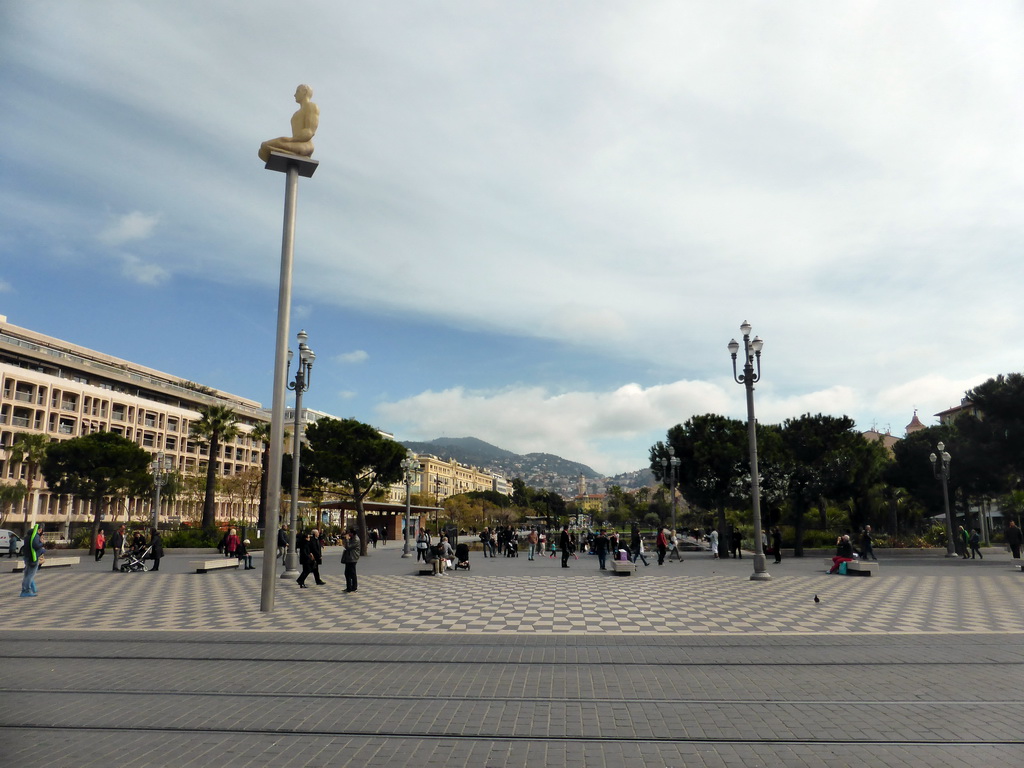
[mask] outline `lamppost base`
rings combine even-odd
[[[285,569],[280,578],[283,579],[297,579],[300,573],[297,566],[298,555],[294,552],[290,552],[285,555]]]
[[[764,555],[754,555],[753,559],[754,571],[750,577],[750,580],[755,581],[770,581],[773,577],[766,571],[766,559]]]
[[[407,558],[412,556],[412,552],[408,550],[403,550],[403,552],[401,556],[403,558]]]

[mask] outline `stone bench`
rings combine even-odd
[[[48,568],[69,567],[80,563],[80,557],[75,556],[73,557],[62,557],[56,558],[45,557],[39,568]],[[23,561],[16,564],[13,568],[13,572],[21,572],[25,569]]]
[[[847,569],[846,575],[857,575],[870,576],[879,570],[879,565],[877,561],[852,560],[846,563]],[[831,558],[826,558],[824,561],[828,569],[833,568],[833,562]]]
[[[214,559],[190,561],[189,568],[194,567],[197,573],[206,573],[211,570],[230,569],[237,569],[241,562],[238,558],[229,558],[222,557]]]
[[[632,574],[636,572],[636,564],[627,560],[611,560],[611,569],[614,573],[626,575]]]

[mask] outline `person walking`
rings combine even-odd
[[[280,558],[284,561],[284,559],[288,549],[288,530],[286,525],[282,525],[277,533],[277,551],[274,559]]]
[[[713,529],[709,536],[709,543],[713,559],[719,559],[719,538],[717,530]]]
[[[37,595],[37,590],[35,582],[35,577],[44,558],[45,548],[39,532],[39,524],[33,524],[23,545],[22,551],[24,570],[20,597],[33,597]]]
[[[598,558],[600,569],[605,571],[606,567],[606,560],[610,544],[609,540],[605,533],[605,529],[600,529],[598,536],[594,540],[594,551]]]
[[[354,529],[350,527],[347,531],[344,543],[344,550],[341,557],[341,561],[345,567],[346,593],[351,593],[356,592],[358,588],[357,571],[356,567],[360,554],[360,541],[356,534]]]
[[[1011,520],[1008,526],[1005,537],[1007,543],[1010,547],[1013,559],[1020,559],[1022,543],[1024,543],[1024,534],[1016,525],[1015,521]]]
[[[561,568],[569,568],[568,560],[571,553],[571,540],[569,532],[568,525],[564,525],[560,535],[559,546],[561,550]]]
[[[734,527],[731,534],[731,542],[732,556],[738,559],[742,559],[742,532]]]
[[[658,555],[658,565],[660,566],[664,564],[665,556],[667,552],[668,544],[666,529],[660,527],[656,541],[656,547]]]
[[[878,560],[873,551],[873,537],[871,525],[866,525],[861,538],[861,549],[860,556],[862,560]]]
[[[781,563],[782,561],[781,553],[782,543],[782,537],[780,528],[777,526],[772,529],[771,545],[775,558],[775,563]]]
[[[636,563],[637,559],[643,560],[645,567],[650,565],[644,554],[643,539],[638,527],[634,525],[631,535],[631,548],[633,556],[633,562]]]
[[[150,554],[153,564],[151,571],[155,572],[159,570],[160,561],[164,554],[162,536],[157,528],[151,528],[151,537],[149,545],[151,549]]]
[[[538,550],[539,536],[536,528],[532,528],[527,536],[528,548],[528,560],[533,561]]]
[[[314,530],[305,534],[299,551],[300,563],[302,567],[302,571],[297,581],[300,588],[306,588],[305,581],[311,573],[314,577],[315,583],[321,585],[325,583],[320,577],[319,570],[319,565],[321,561],[321,549],[317,537],[318,532]]]
[[[971,559],[979,558],[983,560],[983,556],[980,550],[980,533],[979,529],[974,529],[971,533],[969,539],[969,543],[971,554]]]
[[[963,559],[969,559],[970,541],[970,535],[967,529],[962,525],[958,527],[958,537],[960,540],[962,556]]]
[[[102,529],[97,534],[95,544],[95,560],[96,562],[100,561],[105,553],[106,541],[105,535]]]
[[[489,528],[485,528],[478,534],[482,545],[483,555],[485,558],[489,557],[490,550],[489,543],[490,533]],[[530,559],[532,559],[532,551],[531,555]]]
[[[111,545],[113,553],[113,565],[112,570],[116,573],[119,569],[119,560],[123,555],[126,542],[126,527],[122,524],[111,537]]]

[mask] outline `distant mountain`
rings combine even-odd
[[[473,437],[451,438],[443,437],[426,442],[402,441],[402,445],[414,452],[431,454],[445,460],[454,460],[461,463],[499,472],[508,479],[522,478],[528,486],[555,491],[567,496],[575,495],[578,491],[578,478],[581,473],[586,480],[586,488],[589,493],[602,492],[611,485],[619,485],[624,489],[641,487],[651,480],[649,470],[640,470],[609,478],[604,477],[585,464],[571,461],[549,453],[516,454]]]

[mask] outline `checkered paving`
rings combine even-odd
[[[204,575],[173,573],[120,575],[96,572],[53,571],[39,575],[40,597],[15,602],[0,620],[1,628],[35,629],[287,631],[418,633],[422,632],[660,635],[709,635],[836,633],[937,633],[1024,632],[1019,600],[1024,579],[1005,568],[971,575],[907,569],[881,577],[844,577],[813,573],[777,576],[770,582],[749,582],[749,572],[710,573],[654,578],[557,571],[517,576],[488,574],[484,568],[437,577],[411,575],[412,566],[403,566],[402,574],[360,574],[360,591],[348,596],[338,575],[330,575],[326,586],[297,590],[292,582],[278,582],[273,613],[260,614],[260,579],[251,572],[235,571]],[[0,591],[16,595],[20,576],[0,573]]]

